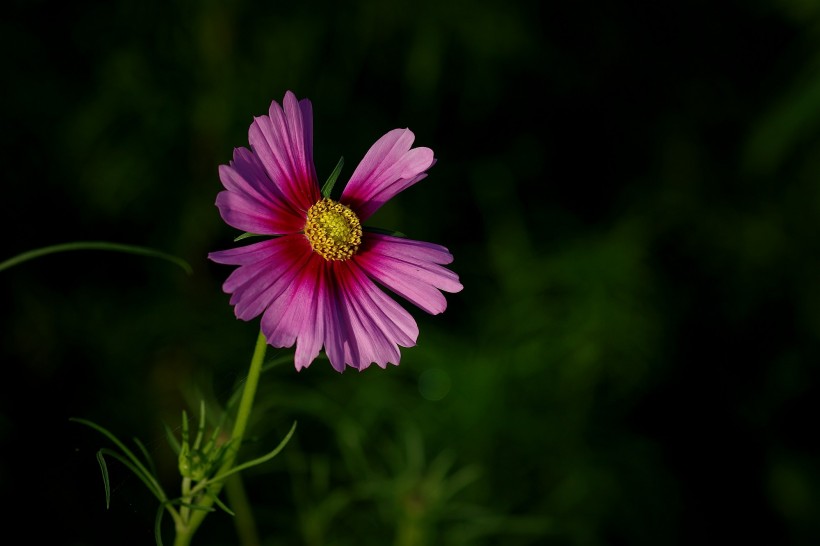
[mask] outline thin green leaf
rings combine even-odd
[[[159,510],[163,511],[167,509],[177,524],[181,521],[178,512],[172,507],[173,501],[168,500],[161,489],[158,491],[153,488],[150,480],[146,480],[144,475],[133,465],[118,453],[108,448],[102,448],[97,453],[97,459],[102,471],[106,495],[106,508],[110,508],[110,482],[105,455],[107,455],[119,461],[136,475],[157,498],[160,502]],[[161,538],[158,543],[161,544]],[[157,519],[161,519],[160,515]]]
[[[297,423],[295,421],[290,430],[286,436],[275,449],[263,456],[244,463],[235,467],[224,473],[216,476],[209,481],[212,483],[222,480],[231,475],[246,469],[266,462],[276,456],[286,445],[292,436],[296,428]]]
[[[181,448],[179,442],[176,438],[173,430],[167,423],[163,423],[166,434],[168,441],[176,455],[180,455],[179,454]]]
[[[163,259],[180,266],[187,274],[192,274],[193,270],[185,260],[167,253],[150,248],[117,243],[97,241],[82,241],[49,246],[25,252],[0,263],[0,271],[30,260],[47,255],[61,252],[81,250],[100,250],[120,252]]]
[[[155,526],[154,531],[155,535],[155,539],[157,546],[163,546],[161,534],[161,524],[163,515],[165,511],[165,507],[162,503],[158,507],[157,514],[155,520]]]
[[[69,420],[83,424],[101,433],[112,441],[132,462],[134,467],[138,468],[145,477],[142,481],[150,480],[151,484],[149,488],[162,499],[166,498],[158,481],[152,476],[148,470],[136,456],[114,435],[106,429],[88,420],[80,418],[70,418]]]
[[[236,515],[228,506],[217,497],[215,497],[214,500],[217,505],[227,513],[232,516]]]
[[[101,450],[97,452],[96,457],[100,467],[104,484],[106,503],[106,509],[108,510],[110,507],[110,484],[108,471],[104,456]]]
[[[182,430],[181,434],[182,442],[185,446],[189,444],[189,423],[186,411],[183,408],[182,413],[182,418],[181,422]]]
[[[119,453],[109,448],[103,448],[98,451],[98,460],[101,454],[106,455],[115,459],[125,466],[141,480],[160,502],[165,502],[167,499],[163,491],[151,476],[145,473],[144,470],[139,468]]]
[[[131,438],[140,450],[148,466],[151,475],[157,475],[156,467],[148,451],[142,442],[137,438]]]
[[[218,440],[220,439],[221,427],[217,426],[213,430],[211,435],[207,442],[201,451],[211,461],[210,465],[221,465],[221,461],[227,449],[227,444],[214,449]]]
[[[341,171],[344,164],[344,159],[342,156],[334,169],[331,173],[327,181],[323,186],[321,190],[322,196],[326,198],[329,198],[332,190]]]
[[[205,404],[204,399],[200,401],[200,417],[199,424],[196,437],[194,442],[193,449],[197,451],[200,447],[204,433],[206,425],[205,412]]]

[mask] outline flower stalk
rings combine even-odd
[[[176,520],[176,533],[174,546],[189,546],[196,531],[202,523],[206,515],[211,512],[224,483],[224,476],[232,470],[246,431],[261,373],[267,345],[264,334],[260,331],[254,351],[238,408],[228,448],[222,464],[215,475],[215,480],[208,481],[204,480],[192,489],[189,482],[183,488],[183,507],[188,509],[179,511],[183,517]],[[203,490],[207,492],[199,498],[198,492]]]

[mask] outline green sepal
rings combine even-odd
[[[379,228],[369,227],[362,228],[366,231],[387,235],[402,238],[407,238],[406,234],[398,231]]]
[[[232,241],[237,242],[244,239],[252,237],[256,237],[261,236],[260,234],[256,234],[248,232],[246,232],[236,237],[236,238]]]
[[[254,237],[267,237],[274,238],[281,237],[281,234],[258,234],[246,232],[236,237],[235,237],[233,241],[236,242],[249,238]]]
[[[331,173],[328,179],[321,189],[322,196],[325,198],[329,198],[332,190],[338,177],[341,172],[344,163],[344,159],[342,156],[334,169]]]

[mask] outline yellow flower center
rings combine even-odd
[[[328,198],[324,198],[312,206],[308,211],[304,232],[314,251],[327,260],[347,260],[353,256],[361,243],[362,231],[360,221],[354,212],[347,207]]]

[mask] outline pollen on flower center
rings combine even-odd
[[[353,256],[361,243],[362,231],[360,221],[354,212],[346,206],[325,197],[313,205],[308,211],[304,232],[314,251],[327,260],[347,260]]]

